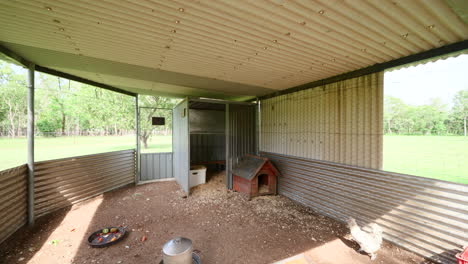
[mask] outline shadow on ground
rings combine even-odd
[[[70,206],[37,219],[34,227],[23,226],[1,244],[0,251],[0,263],[28,263],[43,247],[52,246],[52,241],[50,238],[51,235],[62,222],[67,215],[71,208]]]
[[[184,236],[193,240],[195,249],[199,249],[203,264],[220,263],[244,263],[255,264],[276,262],[306,252],[314,258],[314,264],[335,263],[338,258],[349,260],[345,263],[372,263],[368,256],[355,252],[355,246],[342,238],[349,232],[344,225],[332,219],[316,214],[309,209],[282,196],[271,196],[259,197],[250,201],[241,194],[225,190],[223,181],[224,173],[219,173],[212,176],[208,183],[194,188],[191,195],[185,198],[176,182],[162,182],[123,188],[86,201],[72,207],[70,211],[63,210],[42,218],[30,235],[21,231],[15,245],[8,246],[12,252],[25,252],[29,246],[37,243],[43,245],[33,256],[19,263],[64,263],[157,263],[164,243],[173,237]],[[89,234],[106,226],[127,226],[128,234],[124,240],[108,248],[92,248],[87,245],[86,239]],[[392,245],[385,243],[376,263],[394,264],[407,263],[420,263],[422,259]],[[17,263],[18,255],[5,259],[7,264]],[[59,240],[59,245],[52,245],[48,242],[52,239]],[[15,241],[15,234],[11,239]]]

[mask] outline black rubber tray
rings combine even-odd
[[[98,247],[98,248],[102,247],[106,247],[114,244],[120,241],[124,238],[126,232],[125,228],[121,227],[108,227],[101,229],[91,234],[88,238],[88,244],[93,247]],[[113,233],[109,233],[106,235],[102,235],[102,231],[103,229],[107,229],[111,230],[113,228],[117,228],[119,232]],[[96,241],[96,239],[100,236],[104,239],[100,242]],[[114,237],[118,235],[118,238],[114,240],[111,239]]]

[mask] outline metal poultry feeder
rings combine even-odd
[[[159,264],[201,264],[200,257],[195,253],[193,251],[192,241],[190,239],[182,237],[177,237],[172,239],[165,243],[162,250],[163,252],[163,259]]]

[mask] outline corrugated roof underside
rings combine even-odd
[[[403,0],[381,1],[300,0],[296,1],[277,0],[267,1],[233,1],[227,0],[205,1],[165,0],[153,1],[83,1],[47,1],[13,0],[0,2],[0,35],[2,41],[86,56],[139,66],[279,90],[318,80],[464,40],[468,38],[468,27],[444,0],[410,1]]]

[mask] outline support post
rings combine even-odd
[[[231,171],[232,165],[232,158],[230,154],[231,154],[230,145],[231,140],[230,139],[230,123],[229,104],[225,104],[225,141],[226,155],[225,153],[226,164],[225,168],[226,174],[226,185],[227,189],[232,189],[232,181],[231,183],[232,175],[232,169]]]
[[[255,153],[258,157],[259,155],[260,149],[261,131],[261,114],[260,101],[258,97],[257,97],[256,101],[255,118]]]
[[[28,225],[33,226],[35,221],[34,210],[34,152],[34,105],[35,83],[35,65],[31,63],[28,67],[28,82],[27,84],[28,88],[27,99],[28,109],[27,132],[28,158],[27,157],[28,175]]]
[[[139,182],[140,176],[140,141],[139,137],[140,133],[140,124],[139,119],[140,121],[140,115],[139,106],[138,93],[135,97],[135,117],[136,137],[136,165],[135,180],[135,184],[136,186]]]

